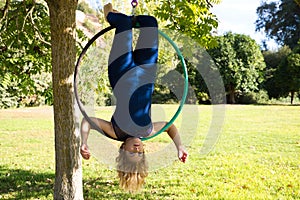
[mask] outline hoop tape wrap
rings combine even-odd
[[[176,52],[182,66],[184,78],[184,85],[182,97],[178,108],[174,115],[170,120],[163,128],[153,135],[149,137],[145,138],[141,138],[142,141],[148,140],[160,134],[170,127],[176,119],[180,113],[184,105],[188,92],[188,75],[185,60],[180,50],[176,44],[163,32],[159,29],[159,34],[169,42],[172,46]],[[78,91],[77,83],[78,81],[78,73],[80,65],[81,62],[88,49],[100,36],[113,29],[115,28],[112,26],[110,26],[106,28],[97,33],[95,36],[90,39],[83,49],[79,57],[75,66],[74,77],[74,90],[75,98],[77,102],[79,108],[83,116],[93,128],[104,135],[103,131],[93,122],[86,112],[82,103],[79,98]]]

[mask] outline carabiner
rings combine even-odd
[[[134,8],[138,6],[138,1],[136,0],[132,0],[131,4],[133,8]]]

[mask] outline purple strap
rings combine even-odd
[[[138,1],[136,0],[132,0],[131,4],[134,9],[138,4]]]

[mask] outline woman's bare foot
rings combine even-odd
[[[106,21],[107,21],[107,16],[109,12],[113,12],[113,8],[111,3],[109,3],[103,6],[105,7],[103,8],[104,12],[104,16]]]
[[[104,8],[104,15],[106,22],[107,20],[107,16],[109,12],[117,13],[121,13],[120,12],[112,8],[114,7],[111,5],[113,4],[109,3],[105,5]]]

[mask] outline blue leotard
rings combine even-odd
[[[141,15],[135,17],[140,26],[139,29],[140,31],[138,40],[135,49],[132,48],[132,17],[119,13],[114,13],[110,12],[107,17],[108,22],[113,26],[116,27],[115,34],[109,58],[108,70],[110,83],[117,101],[116,108],[111,121],[118,140],[123,141],[130,137],[146,137],[152,132],[151,109],[151,98],[154,88],[154,83],[157,69],[158,47],[158,35],[157,22],[154,17]]]

